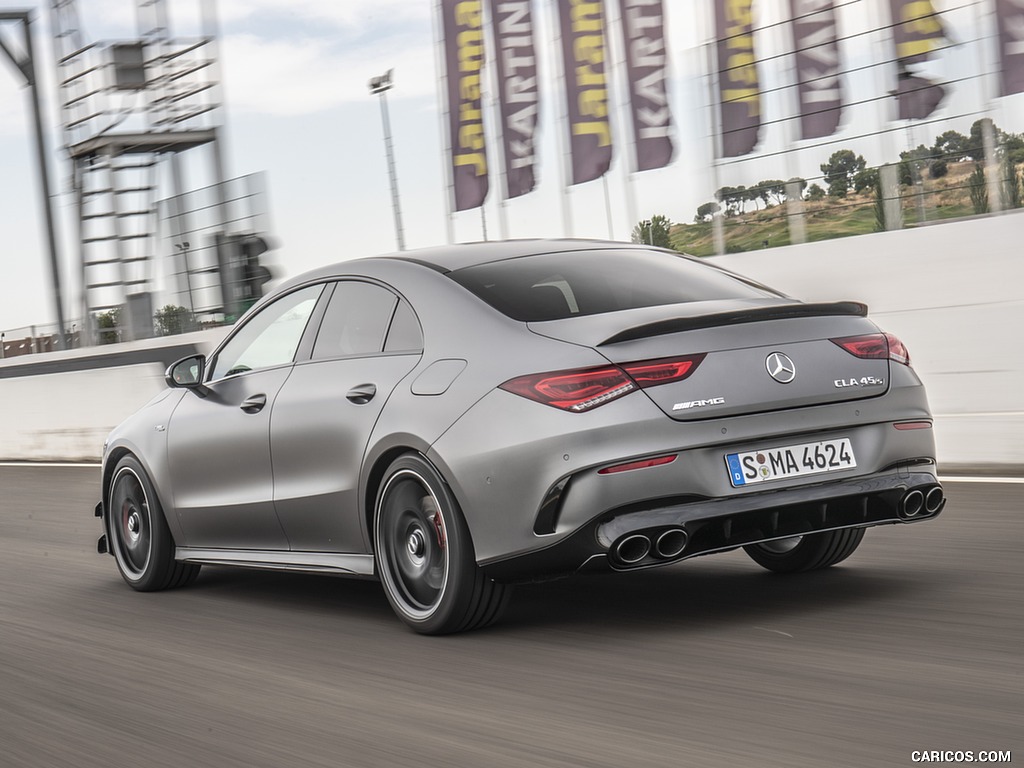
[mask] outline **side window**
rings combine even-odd
[[[373,284],[354,281],[342,281],[337,284],[323,319],[313,350],[313,359],[327,359],[341,357],[379,354],[384,346],[384,338],[393,315],[398,298],[389,290]]]
[[[423,351],[423,339],[419,323],[411,307],[405,301],[401,301],[396,310],[388,334],[384,350],[388,352],[398,352]]]
[[[308,321],[323,290],[324,285],[317,285],[293,292],[271,303],[250,319],[245,324],[220,351],[214,362],[209,380],[215,380],[231,375],[286,364],[292,361]]]

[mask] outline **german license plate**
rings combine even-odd
[[[857,466],[850,438],[837,439],[730,454],[725,455],[732,487],[740,487],[757,483],[849,469]]]

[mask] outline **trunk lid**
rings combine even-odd
[[[888,390],[889,360],[857,358],[831,340],[879,332],[866,317],[866,306],[852,302],[805,304],[789,299],[746,299],[701,302],[637,309],[528,324],[534,333],[593,348],[613,363],[623,364],[689,355],[706,355],[694,371],[684,380],[645,388],[643,392],[671,418],[684,421],[759,413],[769,411],[862,399],[883,394]]]

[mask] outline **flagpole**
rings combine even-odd
[[[716,92],[718,88],[717,65],[717,57],[714,51],[717,39],[713,37],[711,41],[706,44],[706,54],[708,67],[709,91],[709,105],[711,117],[711,163],[712,179],[716,197],[721,185],[719,161],[721,138],[721,121],[720,106],[716,97]],[[725,208],[720,208],[723,201],[719,200],[720,210],[718,215],[712,215],[712,228],[715,253],[722,256],[726,251],[724,227]]]
[[[493,18],[491,2],[484,2],[482,6],[484,17],[483,30],[491,29],[491,35],[485,39],[485,54],[490,74],[486,81],[490,84],[490,109],[496,130],[491,132],[498,136],[496,153],[501,171],[500,178],[505,183],[499,193],[497,207],[498,213],[499,239],[504,240],[508,239],[507,205],[509,190],[507,160],[505,153],[505,128],[500,102],[500,90],[503,84],[500,79],[497,66],[497,57],[499,53],[496,24],[497,20]],[[487,241],[486,217],[483,221],[484,240]]]
[[[447,202],[446,218],[446,242],[451,245],[454,241],[454,224],[453,219],[454,197],[454,179],[451,165],[452,147],[449,132],[448,87],[448,75],[444,47],[443,0],[437,0],[432,20],[434,28],[436,69],[437,73],[443,73],[438,90],[440,123],[440,135],[444,150],[441,154],[442,174]]]
[[[632,124],[630,80],[627,72],[624,79],[622,73],[626,72],[626,54],[619,44],[627,39],[625,31],[620,2],[608,0],[605,6],[614,8],[617,13],[613,16],[609,13],[606,28],[606,37],[609,51],[615,55],[610,58],[609,82],[617,86],[623,97],[619,101],[619,108],[611,111],[617,115],[616,130],[619,136],[632,138],[632,153],[627,143],[623,142],[619,163],[621,171],[626,207],[628,231],[630,234],[634,225],[638,220],[637,205],[632,181],[634,176],[637,139]],[[606,206],[609,218],[608,226],[610,239],[614,239],[611,220],[611,204],[606,180],[605,185]],[[620,75],[612,82],[616,71]],[[623,88],[623,78],[626,84]]]
[[[790,184],[790,179],[794,179],[792,154],[795,143],[803,138],[803,125],[802,121],[803,107],[800,95],[800,87],[801,81],[798,61],[797,42],[795,32],[795,21],[792,14],[788,25],[779,24],[779,33],[782,43],[781,50],[787,50],[786,27],[793,42],[791,55],[792,67],[792,75],[790,87],[791,97],[786,100],[791,111],[796,104],[795,116],[782,121],[783,138],[789,150],[785,154],[784,162],[787,176],[785,183],[787,223],[791,244],[801,244],[806,242],[806,228],[800,187],[799,183]],[[797,191],[795,199],[791,193]],[[794,129],[794,121],[798,125]],[[794,133],[800,137],[795,139]]]
[[[559,139],[559,150],[562,156],[562,197],[563,233],[565,237],[573,237],[573,224],[571,208],[571,199],[568,188],[571,175],[571,157],[565,132],[569,126],[569,119],[567,99],[568,95],[565,69],[562,56],[563,52],[561,21],[558,4],[569,0],[557,0],[549,5],[549,17],[553,15],[553,28],[558,33],[554,36],[557,46],[557,52],[554,58],[556,70],[556,80],[562,83],[561,101],[561,125],[556,132]]]

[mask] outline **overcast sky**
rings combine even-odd
[[[389,94],[402,211],[408,248],[446,242],[446,207],[431,2],[425,0],[219,0],[228,176],[266,171],[271,228],[280,246],[273,259],[282,278],[328,262],[392,251],[396,246],[377,98],[367,94],[367,79],[393,67],[395,87]],[[592,182],[563,195],[558,116],[561,112],[553,82],[548,4],[534,3],[541,36],[542,112],[537,191],[509,203],[499,216],[499,181],[493,177],[486,212],[489,237],[588,236],[627,239],[636,218],[660,213],[686,223],[719,185],[753,184],[761,179],[819,175],[818,166],[833,150],[850,146],[874,165],[893,160],[910,142],[930,144],[946,127],[968,132],[971,122],[991,104],[997,124],[1010,131],[1024,131],[1024,99],[994,99],[994,50],[975,41],[993,33],[989,2],[935,0],[960,46],[944,51],[927,69],[938,79],[974,78],[955,85],[932,123],[911,129],[891,121],[892,103],[873,99],[893,86],[891,68],[872,66],[889,58],[885,34],[866,32],[888,21],[888,0],[837,0],[844,68],[861,70],[845,81],[848,102],[840,132],[826,143],[793,143],[791,124],[777,118],[793,115],[792,92],[777,89],[792,77],[784,18],[788,0],[759,0],[757,45],[763,86],[774,91],[765,97],[766,121],[757,152],[748,159],[712,170],[705,43],[711,36],[708,1],[665,0],[672,72],[671,94],[677,155],[668,168],[627,177],[620,147],[607,181],[612,214],[609,227],[603,182]],[[27,94],[12,67],[3,64],[0,73],[0,331],[54,320]],[[53,185],[60,198],[67,320],[77,317],[79,304],[71,238],[74,226],[56,116],[51,67],[46,63],[50,155],[55,161]],[[133,0],[78,0],[81,24],[89,40],[123,39],[136,36]],[[199,29],[197,0],[168,0],[172,34],[191,35]],[[456,241],[482,239],[480,212],[460,213],[453,222]],[[46,16],[34,23],[37,54],[49,61],[53,51]],[[195,156],[189,182],[202,184],[203,159]],[[23,9],[30,3],[0,0],[1,10]],[[621,137],[625,111],[612,122]],[[571,231],[562,212],[567,199]],[[861,139],[881,128],[891,132]],[[622,88],[612,98],[622,106]]]

